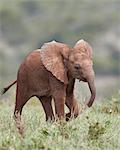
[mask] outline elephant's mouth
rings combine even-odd
[[[79,80],[80,83],[80,81],[87,82],[87,80],[83,74],[83,73],[79,71],[79,72],[75,70],[73,76],[73,78],[75,78]]]
[[[85,78],[78,78],[79,82],[81,81],[86,82],[87,82],[87,79]]]
[[[86,78],[79,75],[74,75],[74,79],[75,78],[79,80],[80,83],[80,81],[87,82],[87,79]]]

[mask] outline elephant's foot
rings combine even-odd
[[[74,118],[74,119],[78,117],[79,114],[78,113],[76,114],[73,113],[72,115],[70,112],[66,114],[66,121],[69,121]]]
[[[19,133],[20,133],[21,137],[24,137],[24,124],[21,120],[21,117],[19,113],[16,113],[14,116],[15,124],[17,128]]]

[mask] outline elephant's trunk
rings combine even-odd
[[[91,107],[95,99],[96,95],[96,90],[94,81],[94,77],[93,76],[91,80],[91,78],[89,79],[88,80],[88,84],[91,94],[91,96],[87,104],[88,107]]]

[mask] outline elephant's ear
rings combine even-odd
[[[88,58],[92,59],[92,49],[90,45],[85,41],[82,39],[80,40],[75,44],[74,48],[78,50],[81,50],[79,51],[85,53],[90,57]]]
[[[41,48],[41,52],[40,50],[41,55],[41,59],[43,64],[47,70],[51,72],[56,78],[65,84],[69,83],[68,82],[67,74],[67,70],[66,69],[63,61],[64,57],[67,57],[67,50],[64,44],[53,41],[54,42],[45,43]]]

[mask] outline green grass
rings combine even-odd
[[[68,122],[64,122],[46,123],[44,113],[39,103],[32,101],[24,107],[23,113],[22,117],[25,123],[25,137],[21,138],[16,128],[15,127],[14,122],[12,117],[13,113],[14,105],[3,102],[0,103],[0,150],[38,150],[42,149],[51,150],[120,150],[120,94],[104,102],[95,102],[94,106],[82,113],[79,117]]]

